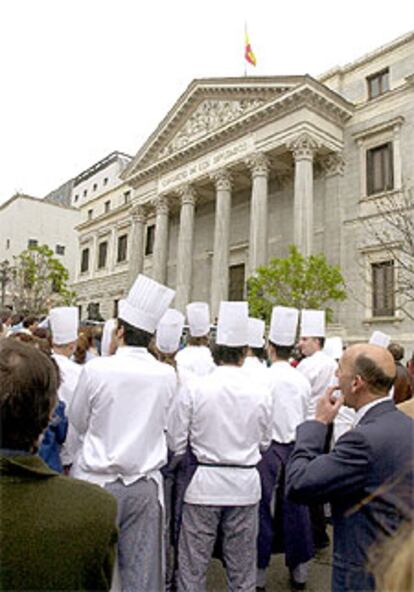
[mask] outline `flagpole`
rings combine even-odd
[[[245,52],[243,52],[244,73],[244,77],[247,77],[247,67],[245,55]],[[247,22],[245,19],[244,28],[244,44],[246,43],[247,27]]]

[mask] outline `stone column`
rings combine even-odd
[[[187,185],[179,190],[181,204],[177,259],[177,275],[176,288],[175,305],[179,310],[184,311],[185,305],[190,301],[191,293],[192,271],[193,242],[196,195],[192,186]]]
[[[246,276],[252,275],[258,267],[267,263],[268,241],[268,186],[269,160],[263,153],[257,153],[248,158],[246,162],[251,171],[252,177],[252,188],[250,214],[249,264]]]
[[[223,169],[212,175],[211,178],[215,182],[216,192],[216,202],[213,257],[212,266],[211,303],[212,318],[214,319],[218,314],[220,301],[228,299],[229,261],[230,226],[231,204],[231,176],[228,171]]]
[[[345,162],[341,153],[331,153],[321,160],[321,164],[325,174],[325,193],[324,216],[324,253],[327,259],[330,264],[341,265],[341,240],[343,213],[340,197],[340,180],[344,173]]]
[[[155,230],[154,249],[152,275],[153,279],[161,283],[166,283],[167,269],[168,234],[169,218],[169,208],[166,196],[158,196],[155,202],[156,210],[156,219]]]
[[[138,274],[142,272],[143,268],[144,254],[144,241],[146,217],[146,212],[144,207],[140,205],[137,205],[132,208],[130,212],[132,220],[131,229],[129,237],[129,243],[127,247],[128,251],[127,255],[129,263],[129,269],[128,286],[131,287],[135,280]]]
[[[294,242],[300,251],[305,256],[312,254],[313,232],[313,160],[314,154],[319,146],[315,140],[307,133],[304,133],[287,145],[292,152],[295,160],[294,199],[294,206],[293,210],[294,222]]]

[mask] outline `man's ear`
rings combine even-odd
[[[358,374],[356,374],[353,379],[352,382],[352,386],[354,391],[359,391],[365,382],[365,380]]]

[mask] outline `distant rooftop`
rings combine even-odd
[[[71,195],[73,184],[73,179],[70,180],[61,185],[60,187],[48,193],[44,198],[44,200],[49,202],[56,203],[66,206],[71,206]]]
[[[125,159],[129,162],[133,157],[125,153],[117,151],[114,151],[104,158],[87,169],[82,172],[74,179],[73,183],[73,187],[75,187],[81,183],[94,175],[98,172],[106,168],[114,162],[121,158],[121,160]]]

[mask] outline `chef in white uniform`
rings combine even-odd
[[[58,395],[59,399],[65,403],[66,409],[66,415],[70,405],[80,377],[82,367],[74,362],[70,359],[75,351],[79,325],[79,313],[77,307],[58,307],[50,309],[49,320],[52,337],[52,341],[53,357],[59,366],[61,377],[61,384],[59,388]],[[60,454],[63,467],[70,467],[74,461],[80,444],[78,435],[69,419],[68,430],[65,443],[63,445]]]
[[[118,554],[120,578],[123,590],[153,591],[164,589],[163,530],[163,494],[161,469],[167,462],[166,426],[168,410],[176,388],[176,374],[171,366],[161,363],[147,350],[158,323],[174,297],[175,292],[145,276],[139,275],[125,300],[120,300],[117,333],[118,348],[114,355],[92,360],[83,367],[82,374],[69,411],[69,417],[83,438],[83,444],[73,476],[103,486],[117,498],[119,531]]]
[[[178,591],[204,590],[208,565],[212,556],[214,542],[219,526],[223,535],[223,556],[227,572],[228,585],[230,590],[250,591],[255,589],[257,544],[258,504],[261,494],[260,479],[256,466],[261,457],[260,450],[269,447],[271,432],[271,400],[269,390],[251,380],[242,368],[247,344],[248,306],[246,302],[221,302],[219,313],[216,343],[213,353],[217,367],[212,373],[191,383],[178,394],[176,407],[169,423],[169,435],[171,439],[171,449],[178,455],[185,453],[188,439],[199,465],[185,493],[178,556]]]
[[[244,370],[250,375],[252,379],[266,382],[268,376],[266,363],[265,338],[265,322],[260,319],[249,317],[248,322],[248,343],[247,354],[243,366]]]
[[[279,306],[273,307],[268,342],[268,351],[272,364],[268,372],[273,407],[272,420],[272,445],[263,455],[263,459],[259,466],[259,470],[262,480],[262,498],[260,504],[260,523],[258,543],[258,561],[257,588],[265,589],[266,569],[269,564],[274,540],[276,536],[282,543],[278,548],[283,547],[286,564],[289,568],[292,584],[297,587],[304,587],[307,576],[307,563],[313,555],[313,544],[310,517],[308,509],[285,499],[284,486],[285,469],[294,445],[297,426],[305,421],[311,392],[310,382],[299,372],[288,363],[296,339],[299,311],[294,308]],[[276,489],[277,487],[277,502],[276,515],[283,518],[275,525],[272,509]]]
[[[309,380],[311,387],[311,396],[308,407],[307,420],[314,419],[317,401],[319,397],[325,394],[327,388],[337,383],[336,373],[337,362],[322,352],[325,340],[325,311],[313,310],[302,310],[299,346],[300,350],[305,357],[296,368]],[[326,531],[326,521],[323,506],[319,504],[312,504],[311,509],[314,541],[317,548],[323,548],[329,545],[329,538]],[[325,448],[328,452],[333,431],[333,427],[328,433]]]
[[[189,328],[189,334],[187,346],[178,352],[176,358],[177,366],[179,371],[183,369],[191,372],[198,376],[203,376],[208,374],[214,370],[214,363],[209,346],[210,318],[209,305],[204,302],[192,302],[186,306],[186,312]]]

